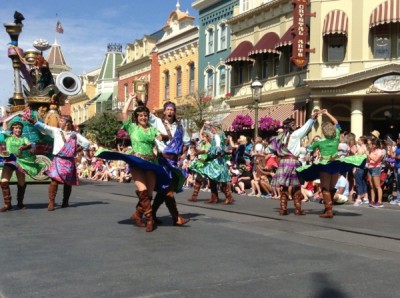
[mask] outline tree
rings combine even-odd
[[[182,113],[183,119],[187,120],[192,125],[191,129],[196,130],[200,129],[206,120],[213,120],[219,115],[225,113],[229,106],[224,102],[225,98],[224,97],[216,99],[211,96],[208,96],[206,92],[202,91],[196,91],[186,97],[187,104],[182,107]]]
[[[84,133],[87,137],[89,139],[96,142],[98,145],[110,148],[114,148],[116,144],[117,133],[122,124],[118,121],[117,117],[114,113],[110,112],[104,112],[94,116],[93,118],[89,119],[87,124],[84,129]]]

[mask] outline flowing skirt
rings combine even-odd
[[[95,153],[95,157],[98,157],[102,159],[109,160],[120,160],[124,161],[132,167],[130,168],[138,168],[145,171],[152,171],[156,176],[156,180],[155,191],[161,191],[167,189],[170,185],[172,178],[164,168],[163,166],[159,165],[158,161],[152,162],[133,155],[131,155],[115,151],[111,151],[104,149],[100,149]]]
[[[52,179],[61,183],[69,185],[79,185],[79,180],[77,176],[77,172],[74,157],[63,157],[55,156],[53,159],[50,168],[44,173]]]
[[[36,162],[36,156],[33,155],[31,156],[19,158],[14,155],[15,154],[10,154],[10,156],[6,157],[4,157],[4,165],[7,166],[24,174],[26,174],[32,177],[36,176],[46,165],[44,163],[40,163]]]
[[[299,176],[306,181],[314,181],[315,179],[319,179],[319,173],[323,172],[331,174],[343,173],[347,172],[352,171],[354,167],[363,168],[365,167],[367,155],[353,155],[351,156],[343,157],[338,159],[332,160],[322,160],[318,162],[314,163],[310,165],[304,165],[297,168],[296,170]]]

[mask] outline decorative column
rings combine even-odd
[[[351,117],[350,121],[351,125],[351,132],[355,134],[357,139],[361,136],[363,135],[363,98],[355,98],[351,100]]]
[[[13,98],[16,105],[24,105],[25,101],[22,91],[22,86],[20,76],[20,71],[21,63],[19,57],[24,55],[22,49],[18,48],[18,42],[19,34],[21,33],[23,25],[21,24],[8,23],[3,25],[6,29],[6,31],[10,37],[12,46],[8,47],[8,58],[12,59],[12,63],[14,71],[14,91]]]

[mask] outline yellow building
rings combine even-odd
[[[160,77],[159,96],[160,100],[159,107],[162,107],[165,102],[170,100],[176,103],[178,106],[187,104],[189,99],[190,95],[195,93],[198,84],[197,77],[198,45],[198,28],[193,25],[194,17],[190,16],[185,12],[180,11],[179,4],[177,4],[176,10],[171,13],[168,19],[167,24],[163,27],[164,35],[156,45],[158,53],[158,59],[160,67],[159,73]]]

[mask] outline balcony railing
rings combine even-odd
[[[304,71],[294,72],[289,74],[281,75],[266,79],[267,80],[262,80],[263,85],[262,92],[263,94],[270,93],[277,91],[283,88],[294,88],[301,87],[305,85],[305,80],[307,77],[307,70],[302,70]],[[251,96],[252,94],[250,84],[251,86],[251,82],[231,87],[233,96],[238,97]]]

